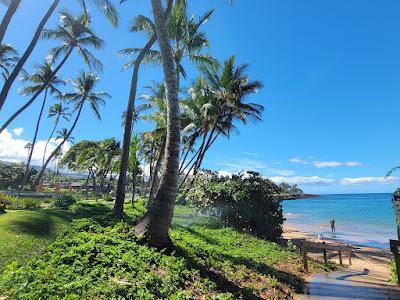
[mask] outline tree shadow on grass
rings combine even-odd
[[[41,237],[46,238],[52,236],[53,232],[54,232],[55,228],[54,220],[44,213],[26,216],[25,215],[24,219],[18,219],[10,221],[10,229],[16,233],[21,233],[33,235],[37,237]]]
[[[181,247],[175,244],[175,251],[177,255],[184,258],[190,267],[199,270],[200,276],[204,278],[208,278],[213,281],[216,285],[218,290],[222,292],[229,292],[235,295],[237,298],[253,300],[262,299],[258,296],[253,294],[250,289],[240,287],[238,284],[229,280],[222,275],[211,270],[205,266],[197,262],[194,258],[188,251]]]
[[[236,266],[243,265],[247,268],[255,271],[263,275],[268,276],[275,277],[279,282],[284,283],[292,287],[297,292],[302,292],[304,285],[304,279],[297,275],[292,273],[279,270],[263,263],[256,262],[251,259],[244,257],[236,257],[221,253],[213,253],[213,256],[217,256],[217,259],[222,262],[227,260]],[[209,270],[207,267],[196,262],[193,255],[181,247],[177,246],[176,245],[177,253],[185,258],[189,263],[209,277],[217,281],[217,284],[221,283],[229,288],[228,292],[241,295],[246,297],[243,299],[259,299],[247,289],[240,288],[234,283],[229,281],[228,283],[223,281],[228,281],[224,277]],[[184,226],[174,225],[184,230],[210,244],[218,245],[219,243],[217,240],[207,237],[192,229]],[[204,257],[204,252],[202,249],[201,253]]]

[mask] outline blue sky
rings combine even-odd
[[[399,1],[323,0],[269,0],[235,1],[233,7],[223,0],[191,0],[190,11],[197,15],[211,8],[215,8],[215,16],[203,27],[212,45],[211,53],[221,61],[235,53],[238,63],[249,63],[249,76],[264,81],[265,88],[247,100],[265,105],[262,122],[239,125],[239,132],[228,139],[220,139],[206,156],[205,167],[224,172],[234,172],[244,169],[253,169],[278,181],[284,180],[299,184],[305,191],[316,193],[391,192],[400,182],[396,176],[389,179],[382,178],[390,168],[400,162],[398,132],[398,115],[400,107],[400,76]],[[142,36],[126,32],[129,22],[138,14],[152,15],[148,1],[131,0],[119,7],[121,23],[118,29],[114,29],[93,9],[93,28],[107,43],[105,49],[95,54],[103,61],[105,68],[99,88],[110,93],[113,99],[102,110],[102,122],[97,121],[87,109],[74,134],[76,139],[99,139],[110,137],[122,138],[122,132],[120,116],[126,105],[131,71],[120,71],[124,60],[117,56],[117,50],[128,47],[141,47],[144,40]],[[5,39],[22,52],[30,38],[39,19],[50,1],[24,0],[21,9],[13,20]],[[26,151],[11,149],[13,145],[20,145],[31,138],[34,130],[35,115],[39,108],[39,101],[12,124],[0,145],[0,160],[23,160]],[[139,95],[150,80],[162,80],[161,70],[151,66],[145,66],[140,70]],[[18,93],[16,85],[0,114],[0,122],[18,108],[24,100]],[[34,63],[41,62],[54,42],[41,42],[27,64],[28,71]],[[75,55],[61,73],[63,77],[73,77],[84,64]],[[43,124],[39,139],[46,140],[52,125],[48,122]],[[60,8],[70,5],[69,10],[77,11],[73,0],[61,0]],[[147,130],[153,125],[138,123],[137,131]],[[190,77],[195,78],[197,71],[187,63]],[[54,15],[47,27],[53,27],[58,21],[58,16]],[[12,132],[16,128],[23,128],[23,132]]]

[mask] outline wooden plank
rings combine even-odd
[[[308,248],[324,249],[334,251],[341,251],[346,252],[351,251],[351,247],[349,246],[339,246],[321,243],[312,242],[306,241],[305,240],[302,244]]]
[[[341,266],[343,265],[342,258],[342,253],[343,252],[339,251],[339,262]]]
[[[351,261],[352,257],[352,251],[349,251],[349,265],[352,265],[352,259]]]

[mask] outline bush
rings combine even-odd
[[[217,173],[207,171],[196,176],[194,187],[189,191],[186,199],[189,205],[193,206],[205,213],[217,216],[221,218],[237,229],[249,232],[257,236],[274,241],[282,234],[283,215],[280,200],[274,199],[273,196],[279,189],[273,182],[262,177],[259,173],[255,172],[240,173],[229,178],[220,177]]]
[[[66,210],[68,210],[70,206],[76,203],[76,199],[71,195],[68,195],[65,194],[58,196],[56,200],[53,205],[56,207]]]
[[[24,198],[16,197],[8,195],[0,194],[0,207],[4,209],[12,209],[16,210],[29,209],[33,209],[41,207],[43,203],[43,199],[31,198]]]

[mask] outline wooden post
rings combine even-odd
[[[352,265],[351,257],[352,255],[352,251],[349,251],[349,265]]]
[[[341,266],[343,265],[342,260],[342,253],[339,249],[339,262]]]
[[[303,265],[306,272],[308,272],[308,268],[307,255],[307,250],[305,245],[303,243],[302,245],[303,261]]]
[[[400,242],[396,240],[390,240],[390,247],[391,251],[393,254],[395,262],[396,267],[396,271],[398,280],[399,283],[400,281],[400,256],[398,250],[399,245],[400,247]]]
[[[327,257],[327,251],[325,247],[323,250],[324,262],[324,264],[327,265],[328,264]],[[327,243],[323,242],[324,245]]]

